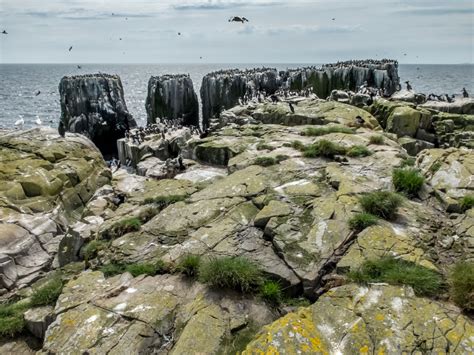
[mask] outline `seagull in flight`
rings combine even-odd
[[[73,48],[73,46],[70,46],[69,48],[69,52],[71,52]]]
[[[243,23],[248,22],[250,21],[248,19],[244,17],[235,16],[231,18],[227,21],[230,22],[239,22]]]
[[[41,92],[39,89],[35,94],[35,96],[37,96],[41,94]]]
[[[8,35],[7,34],[9,33],[5,30],[3,30],[2,34]]]

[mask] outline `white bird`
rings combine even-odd
[[[35,124],[40,125],[42,125],[42,120],[38,117],[40,116],[36,116]]]
[[[20,116],[20,119],[15,122],[14,125],[17,126],[21,126],[21,128],[24,124],[24,120],[22,116]]]

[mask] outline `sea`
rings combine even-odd
[[[150,76],[178,73],[187,73],[191,76],[198,98],[202,79],[205,74],[221,69],[234,68],[240,69],[262,67],[272,67],[281,70],[319,64],[297,63],[273,64],[254,63],[256,64],[89,64],[81,65],[80,70],[76,64],[0,64],[0,129],[13,129],[15,121],[23,118],[25,123],[24,128],[28,128],[36,126],[39,117],[42,125],[57,127],[60,116],[60,110],[58,85],[62,76],[97,73],[119,74],[123,84],[126,103],[129,111],[134,117],[139,125],[146,125],[146,119],[145,103],[147,92],[147,86]],[[402,83],[409,80],[415,91],[423,93],[448,94],[460,95],[463,87],[470,93],[474,94],[474,64],[443,65],[399,64],[399,74]]]

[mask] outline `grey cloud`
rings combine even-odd
[[[171,5],[173,9],[179,11],[187,11],[194,10],[192,11],[201,10],[222,10],[239,8],[252,7],[262,7],[282,5],[283,3],[279,1],[275,2],[263,2],[241,1],[229,1],[225,2],[219,1],[213,1],[211,0],[207,2],[191,3],[175,5]]]
[[[401,14],[417,16],[430,16],[434,15],[437,16],[441,16],[457,14],[474,14],[474,8],[472,7],[461,8],[455,7],[443,7],[423,8],[419,7],[417,8],[411,8],[396,10],[393,12]]]
[[[347,33],[356,32],[361,30],[361,25],[349,26],[342,25],[326,26],[314,26],[292,25],[293,26],[275,27],[268,27],[268,28],[253,26],[248,26],[238,31],[239,34],[246,35],[254,34],[258,33],[271,36],[277,36],[289,34],[302,34],[306,35],[317,34],[328,34]]]

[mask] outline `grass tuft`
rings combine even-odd
[[[369,156],[373,154],[368,148],[362,145],[357,145],[350,147],[347,152],[346,155],[350,157],[364,157]]]
[[[416,161],[415,158],[411,157],[407,157],[403,159],[400,164],[400,168],[411,167],[413,167],[414,166]]]
[[[384,144],[384,137],[381,135],[374,135],[369,138],[369,144],[380,145]]]
[[[296,140],[291,143],[291,147],[294,149],[302,151],[303,149],[304,151],[305,146],[301,141],[297,140]]]
[[[107,239],[116,239],[128,233],[140,230],[142,221],[138,218],[134,217],[133,218],[129,218],[118,222],[114,224],[111,228],[102,233],[102,238]]]
[[[463,212],[464,212],[474,207],[474,195],[467,195],[462,198],[460,202],[460,207],[462,211]]]
[[[125,271],[126,266],[122,264],[114,263],[110,263],[106,265],[104,265],[99,269],[102,273],[103,272],[105,277],[109,277],[124,273],[126,270]]]
[[[441,275],[434,271],[411,262],[391,257],[384,257],[377,260],[371,260],[365,261],[361,267],[357,270],[349,273],[349,278],[355,282],[362,283],[384,282],[395,285],[410,285],[418,296],[434,296],[443,288],[443,281]]]
[[[403,169],[394,169],[392,175],[392,181],[394,185],[396,191],[406,194],[408,196],[415,196],[423,186],[425,179],[417,169],[411,168],[405,168]]]
[[[266,167],[270,166],[275,165],[278,163],[275,158],[269,157],[259,157],[254,160],[253,164],[261,166]]]
[[[92,240],[82,248],[81,253],[84,260],[91,260],[97,257],[99,251],[105,249],[108,244],[107,242],[98,240]]]
[[[451,297],[455,303],[465,310],[474,311],[474,262],[459,262],[454,265],[449,276],[450,292]]]
[[[129,264],[125,266],[125,271],[129,272],[132,276],[136,277],[140,275],[146,275],[153,276],[157,274],[162,273],[166,268],[164,262],[161,260],[159,260],[154,263],[141,263]]]
[[[10,337],[12,338],[23,332],[26,324],[23,314],[29,307],[29,303],[11,303],[9,304],[4,304],[0,305],[0,337]]]
[[[260,297],[271,304],[275,305],[279,305],[281,302],[283,298],[282,291],[280,283],[275,281],[269,280],[267,280],[261,285],[260,290]]]
[[[359,201],[365,212],[382,218],[390,220],[394,217],[397,210],[402,204],[403,198],[399,195],[395,193],[388,191],[377,191],[365,195],[359,198]]]
[[[213,287],[226,288],[232,289],[246,293],[257,289],[262,283],[262,273],[257,265],[243,257],[223,257],[221,258],[214,258],[201,263],[199,267],[199,279],[200,281]]]
[[[355,132],[351,129],[347,127],[341,126],[330,126],[328,127],[311,127],[304,130],[301,134],[303,136],[320,136],[332,133],[337,133],[354,134]]]
[[[181,258],[176,268],[177,271],[188,276],[189,277],[196,277],[198,274],[199,267],[201,262],[201,256],[197,255],[189,254]]]
[[[379,219],[375,216],[369,213],[358,213],[352,217],[349,221],[349,227],[353,230],[357,232],[359,232],[365,229],[370,226],[377,224],[378,220]]]
[[[267,150],[271,151],[275,149],[270,145],[262,142],[263,143],[259,143],[256,147],[256,149],[260,151],[263,150]]]
[[[442,164],[442,163],[438,161],[436,162],[430,166],[429,171],[433,174],[434,174],[441,168]]]
[[[51,305],[55,304],[55,303],[62,291],[63,286],[63,282],[60,276],[56,276],[50,280],[44,285],[34,290],[31,299],[30,303],[32,307]]]
[[[319,141],[308,146],[303,148],[303,156],[309,158],[319,157],[334,158],[335,155],[342,155],[346,153],[346,148],[342,146],[327,140],[323,139]]]
[[[160,206],[162,208],[166,207],[174,203],[179,202],[185,200],[186,197],[182,195],[164,195],[166,196],[149,197],[144,200],[144,204],[156,204]]]

